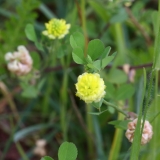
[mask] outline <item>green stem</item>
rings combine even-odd
[[[114,108],[115,109],[119,112],[126,116],[127,118],[128,116],[128,114],[115,105],[111,103],[106,101],[107,100],[103,100],[103,103]]]
[[[88,114],[88,112],[92,112],[92,108],[93,109],[89,104],[86,106],[86,114],[87,112],[86,116],[87,128],[88,130],[92,135],[93,131],[93,122],[92,115]],[[88,155],[90,159],[94,159],[96,157],[92,157],[94,156],[93,151],[94,153],[94,145],[92,139],[89,137],[87,137],[87,141],[88,147],[89,152]]]
[[[121,129],[116,128],[116,131],[115,132],[113,141],[109,155],[109,156],[108,160],[117,160],[118,158],[119,153],[122,141],[123,133],[124,131]],[[123,115],[119,113],[118,114],[118,120],[120,120],[124,119],[124,115]]]
[[[122,25],[123,24],[117,23],[114,25],[114,33],[115,39],[117,46],[117,51],[118,53],[114,61],[114,67],[116,67],[118,65],[123,65],[126,61],[126,47],[124,35]]]
[[[85,7],[86,3],[85,0],[81,0],[81,16],[82,20],[81,18],[82,23],[82,27],[85,38],[85,44],[84,55],[86,58],[87,54],[86,51],[87,49],[88,39],[86,25],[86,20]]]
[[[87,53],[86,50],[87,52],[88,38],[87,34],[86,21],[86,15],[85,10],[86,0],[81,0],[81,15],[82,27],[85,39],[85,45],[84,52],[84,56],[87,57]],[[87,106],[86,107],[86,118],[88,131],[91,133],[93,132],[93,125],[92,116],[89,114],[87,113],[91,111],[91,107]],[[93,155],[94,145],[92,140],[90,139],[92,138],[87,138],[87,142],[89,150],[89,156],[92,160],[93,159]]]
[[[17,143],[15,143],[18,151],[23,159],[24,160],[29,160],[29,159],[26,155],[22,147],[18,141]]]
[[[42,113],[45,118],[46,116],[49,112],[50,101],[50,97],[53,89],[52,88],[55,80],[54,79],[54,75],[50,74],[51,75],[47,75],[47,84],[44,98],[42,104],[43,102],[43,106],[42,110],[43,112]]]
[[[149,84],[149,87],[147,92],[146,105],[145,103],[146,106],[144,111],[142,112],[144,113],[143,118],[142,130],[143,130],[144,122],[146,118],[147,111],[150,99],[150,98],[152,87],[154,76],[155,74],[153,70],[152,69],[151,76]]]
[[[150,157],[148,158],[153,159],[159,159],[160,157],[158,154],[159,157],[157,157],[157,150],[159,147],[159,143],[157,143],[157,139],[159,138],[159,123],[160,117],[159,119],[158,115],[151,121],[153,121],[152,123],[153,127],[153,131],[154,135],[150,145],[152,150],[151,151]],[[160,111],[158,103],[158,95],[157,97],[158,93],[158,71],[156,71],[155,78],[155,99],[154,108],[154,112],[158,114],[160,113]]]
[[[66,110],[67,106],[67,100],[68,102],[67,98],[67,94],[68,78],[68,74],[66,70],[64,72],[63,82],[62,83],[62,87],[60,91],[61,108],[60,117],[61,127],[63,134],[63,138],[66,142],[67,138],[67,119],[66,112],[67,114]]]

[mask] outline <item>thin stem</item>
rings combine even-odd
[[[126,11],[130,18],[132,22],[139,30],[142,34],[146,41],[147,45],[151,45],[152,43],[151,39],[145,30],[138,21],[132,13],[132,11],[127,7],[125,7]]]
[[[79,110],[78,109],[77,105],[73,96],[70,91],[70,97],[72,104],[74,110],[80,124],[83,129],[88,137],[92,137],[91,138],[94,143],[95,140],[93,135],[89,132],[88,128],[85,123],[82,116],[81,115]]]
[[[60,91],[61,108],[60,117],[61,123],[61,127],[63,134],[63,139],[66,140],[67,140],[67,126],[68,126],[67,122],[66,118],[67,119],[66,115],[67,113],[66,108],[67,110],[67,103],[68,101],[67,96],[68,80],[68,75],[67,70],[64,70],[64,75],[62,85],[62,87]]]
[[[59,71],[63,69],[63,66],[61,65],[60,65],[53,67],[49,67],[44,70],[45,73],[53,72],[56,71],[54,72]],[[144,64],[135,66],[130,66],[130,70],[133,69],[138,70],[139,69],[148,68],[152,67],[152,63],[148,63]],[[80,65],[75,63],[71,63],[67,65],[71,68],[80,66]],[[110,69],[114,66],[111,65],[109,65],[104,68],[106,69]],[[118,66],[117,68],[122,70],[123,68],[123,66]]]
[[[16,144],[16,147],[21,156],[22,156],[23,160],[29,160],[29,159],[26,155],[20,143],[18,142],[14,143]]]
[[[159,124],[159,120],[160,118],[158,116],[160,112],[160,110],[158,104],[158,96],[157,98],[158,92],[158,71],[156,71],[155,78],[155,99],[154,108],[154,112],[157,113],[157,114],[152,121],[153,121],[153,130],[154,134],[153,139],[151,145],[152,150],[151,154],[152,153],[150,158],[153,157],[151,158],[156,159],[157,157],[157,149],[159,146],[158,142],[157,144],[157,140],[159,137],[159,128],[158,130]]]
[[[8,102],[9,104],[15,119],[16,119],[17,123],[19,121],[20,117],[17,110],[16,106],[13,100],[12,99],[11,95],[8,90],[6,86],[3,82],[0,82],[0,89],[2,92],[2,93]]]
[[[142,112],[144,113],[143,118],[143,124],[144,122],[145,121],[147,112],[145,110],[149,109],[148,108],[149,103],[150,99],[150,98],[152,87],[154,76],[155,74],[153,70],[152,69],[151,76],[149,84],[149,87],[147,92],[146,105],[145,103],[146,106],[144,111]],[[143,130],[143,126],[142,124],[142,128]]]
[[[119,112],[126,116],[127,118],[128,116],[128,114],[115,105],[111,103],[106,101],[107,100],[103,100],[103,103],[114,108],[115,109]]]
[[[109,156],[108,160],[114,160],[118,159],[120,149],[122,141],[123,136],[123,132],[124,132],[122,129],[116,128],[116,131],[115,132],[113,141],[109,155]],[[118,114],[118,120],[120,120],[124,119],[124,115],[123,115],[119,113]]]
[[[82,28],[84,33],[85,39],[85,44],[84,55],[86,58],[87,54],[86,51],[87,49],[88,39],[86,25],[86,20],[85,7],[86,3],[85,0],[81,0],[81,16],[82,20],[81,18],[82,22]]]
[[[91,105],[87,104],[86,109],[86,114],[87,112],[86,117],[87,126],[89,133],[93,134],[93,122],[92,115],[88,114],[88,112],[92,112],[93,107],[92,109]],[[94,149],[94,144],[91,138],[93,137],[88,137],[87,140],[89,152],[88,155],[89,153],[89,158],[92,159],[94,159],[93,155]]]

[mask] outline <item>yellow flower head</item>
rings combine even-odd
[[[62,19],[56,19],[55,18],[51,19],[48,23],[45,24],[46,28],[47,29],[43,31],[42,34],[45,34],[43,35],[50,37],[48,38],[53,39],[57,38],[59,39],[63,38],[66,34],[68,34],[70,28],[70,24],[66,24],[66,21]]]
[[[100,75],[96,73],[92,74],[93,73],[84,73],[78,77],[78,82],[74,85],[76,85],[77,93],[76,91],[76,96],[80,97],[80,99],[84,100],[86,103],[99,102],[104,96],[106,92],[105,91],[105,87],[104,82],[102,78],[100,78]]]

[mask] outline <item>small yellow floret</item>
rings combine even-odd
[[[46,28],[47,29],[43,31],[42,34],[45,34],[43,35],[50,37],[48,38],[53,39],[57,38],[60,39],[64,37],[65,35],[69,33],[70,25],[71,24],[66,24],[66,21],[62,19],[58,20],[60,19],[54,19],[56,18],[53,19],[52,18],[49,22],[45,24]]]
[[[86,103],[99,102],[104,96],[106,92],[105,91],[105,87],[104,82],[102,78],[100,78],[100,75],[96,73],[92,74],[93,73],[84,73],[78,77],[78,81],[75,85],[77,90],[76,95],[76,96],[80,97],[80,99],[84,100]]]

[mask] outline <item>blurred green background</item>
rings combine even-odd
[[[112,126],[108,122],[119,119],[123,120],[125,118],[108,106],[108,111],[98,116],[89,114],[87,112],[96,112],[92,105],[87,105],[77,97],[75,95],[75,84],[78,76],[84,72],[84,68],[74,63],[72,59],[72,50],[69,41],[69,36],[76,31],[84,33],[86,41],[98,38],[107,46],[111,46],[111,53],[117,51],[118,53],[113,62],[109,64],[101,74],[105,81],[106,86],[106,99],[111,102],[117,103],[122,109],[132,111],[138,114],[139,108],[139,104],[141,100],[143,67],[146,67],[148,79],[152,64],[154,49],[155,30],[154,25],[155,18],[154,13],[158,8],[158,0],[137,0],[133,1],[121,0],[43,0],[0,0],[0,142],[0,159],[9,160],[39,160],[43,151],[48,155],[57,159],[57,152],[61,143],[66,140],[75,143],[78,149],[78,160],[128,160],[130,155],[130,144],[126,138],[122,129],[117,129]],[[38,73],[39,78],[35,78],[36,74],[29,77],[26,85],[26,78],[19,79],[10,73],[7,69],[4,55],[8,52],[12,52],[16,49],[18,45],[25,45],[31,53],[34,60],[34,66]],[[41,33],[45,28],[44,24],[53,18],[63,18],[72,26],[68,35],[60,41],[51,42],[43,38]],[[39,43],[43,45],[44,49],[40,50],[34,43],[26,38],[25,32],[25,28],[28,23],[33,24],[38,38]],[[155,154],[159,156],[158,141],[157,146],[153,148],[152,143],[141,148],[140,160],[148,160],[152,159],[149,155],[154,150]],[[42,139],[47,143],[42,148],[41,153],[35,153],[37,142]],[[154,89],[150,99],[150,109],[147,119],[153,118],[152,106],[154,102]],[[52,55],[48,51],[49,45],[52,44],[54,49]],[[105,106],[101,107],[105,110]]]

